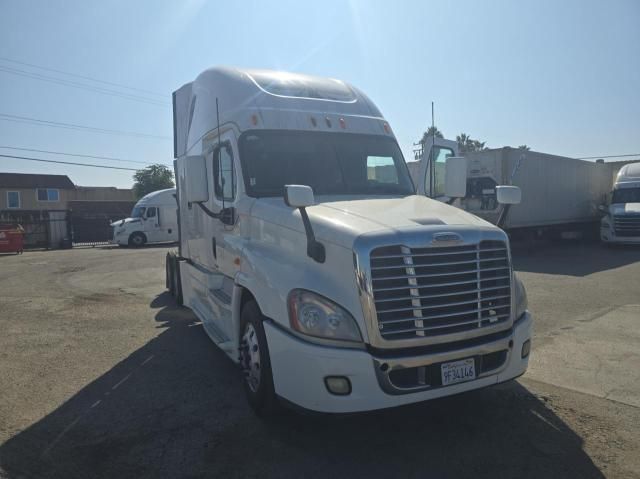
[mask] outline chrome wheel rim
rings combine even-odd
[[[253,325],[250,322],[245,329],[241,344],[241,364],[247,384],[251,391],[256,393],[260,385],[260,353],[257,334]]]

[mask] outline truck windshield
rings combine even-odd
[[[414,195],[414,188],[400,150],[394,140],[383,136],[355,134],[311,132],[274,131],[266,130],[246,132],[240,140],[240,155],[247,193],[253,197],[272,197],[283,196],[284,186],[288,184],[300,184],[312,187],[316,195]]]
[[[146,209],[145,207],[137,206],[135,206],[132,211],[131,216],[133,218],[139,218],[143,217],[144,214]]]
[[[617,189],[613,191],[612,202],[613,204],[630,203],[640,203],[640,188],[636,187],[637,188],[623,188]]]

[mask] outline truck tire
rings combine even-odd
[[[165,286],[172,296],[175,296],[174,283],[175,257],[172,253],[167,253],[165,261]]]
[[[129,237],[128,242],[129,246],[138,247],[144,246],[145,243],[146,245],[147,240],[146,235],[145,237],[144,233],[138,232],[133,232]]]
[[[173,290],[172,294],[174,295],[176,303],[180,306],[183,306],[183,294],[181,281],[180,264],[181,264],[177,257],[174,254],[173,261],[172,278]]]
[[[251,300],[243,306],[241,313],[240,365],[243,373],[243,386],[248,403],[258,416],[271,416],[278,412],[278,401],[275,392],[266,337],[263,325],[264,317],[255,301]]]

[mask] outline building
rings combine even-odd
[[[135,201],[132,189],[120,189],[113,187],[89,187],[77,186],[65,175],[6,173],[0,173],[0,210],[16,209],[21,210],[67,210],[70,201]]]
[[[77,186],[65,175],[5,173],[0,173],[0,223],[17,223],[22,225],[26,232],[25,242],[27,247],[39,247],[52,248],[82,242],[85,237],[91,242],[107,241],[110,234],[109,219],[117,219],[126,215],[132,208],[135,202],[133,190],[110,187],[89,187]]]
[[[0,210],[55,210],[66,209],[67,202],[72,199],[75,192],[75,186],[66,175],[23,174],[11,173],[0,173]]]

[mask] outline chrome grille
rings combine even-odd
[[[616,236],[629,237],[640,236],[640,214],[626,214],[624,215],[614,215],[614,228]]]
[[[484,327],[508,320],[510,315],[511,295],[510,284],[511,272],[507,247],[503,241],[483,241],[478,244],[446,247],[414,248],[399,245],[376,248],[370,254],[373,293],[380,336],[388,340],[394,340],[456,333]]]

